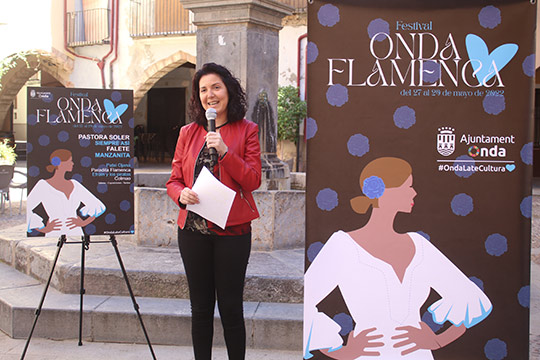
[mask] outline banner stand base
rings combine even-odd
[[[90,235],[85,235],[81,237],[81,241],[67,241],[66,235],[61,235],[57,244],[57,249],[51,270],[38,307],[35,312],[35,316],[34,321],[20,359],[24,359],[30,342],[43,306],[46,295],[51,282],[60,252],[64,244],[81,244],[81,262],[80,295],[79,324],[79,338],[78,345],[82,347],[83,302],[84,292],[85,294],[84,284],[85,252],[89,249],[90,241]],[[156,358],[139,310],[139,306],[136,301],[135,297],[128,279],[126,271],[118,248],[118,244],[114,235],[110,235],[109,241],[96,241],[93,243],[111,243],[114,249],[129,293],[135,310],[137,314],[140,324],[144,334],[153,359],[155,360]]]

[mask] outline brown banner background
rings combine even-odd
[[[449,1],[442,3],[430,1],[315,1],[309,7],[308,84],[308,181],[306,203],[306,270],[323,243],[337,230],[349,231],[362,227],[370,216],[354,213],[349,199],[362,194],[358,181],[361,170],[371,160],[384,156],[399,156],[412,164],[415,188],[418,193],[412,214],[398,214],[395,227],[398,232],[420,231],[428,235],[432,243],[468,276],[482,280],[485,292],[493,304],[493,311],[483,322],[469,329],[465,335],[449,346],[433,352],[435,359],[489,359],[484,348],[491,339],[499,339],[507,345],[507,359],[528,359],[529,311],[529,279],[532,155],[532,124],[534,61],[534,41],[536,7],[528,1]],[[390,34],[395,43],[395,34],[400,33],[409,41],[408,32],[429,32],[437,37],[442,48],[451,32],[461,57],[460,68],[469,59],[465,42],[467,34],[476,34],[484,40],[491,52],[502,44],[513,43],[519,46],[517,53],[499,73],[505,86],[470,88],[460,79],[457,87],[443,74],[445,87],[400,85],[394,86],[349,86],[349,68],[346,62],[338,62],[333,66],[344,73],[333,72],[333,84],[340,84],[329,101],[329,59],[354,59],[354,83],[362,83],[371,72],[376,60],[370,52],[369,24],[376,19],[382,19],[389,24]],[[515,144],[505,144],[505,157],[469,157],[469,146],[460,142],[461,135],[515,136]],[[472,174],[439,170],[440,160],[458,159],[505,161],[506,172],[476,172]],[[453,127],[456,138],[454,154],[446,158],[437,152],[437,136],[441,127]],[[491,234],[502,234],[507,240],[507,251],[497,256],[489,254],[485,242]],[[457,194],[467,194],[473,201],[472,211],[465,216],[453,212],[452,202]],[[343,302],[335,292],[320,305],[331,316],[344,311]],[[394,117],[396,110],[404,105],[414,110],[415,120],[412,126],[406,119],[397,126]],[[494,19],[481,18],[480,12],[489,4],[500,10],[501,21],[491,29]],[[432,24],[431,30],[395,30],[397,22]],[[357,133],[369,139],[369,150],[360,156],[355,155],[368,149],[359,137],[352,154],[347,144]],[[496,96],[494,105],[485,105],[486,90],[504,90],[503,99]],[[484,90],[483,96],[455,96],[453,91],[471,91]],[[421,313],[438,297],[432,293]],[[325,359],[323,355],[314,352],[314,359]],[[472,84],[470,66],[466,76]],[[401,48],[402,59],[410,60]],[[431,90],[440,90],[441,94],[435,96]],[[452,95],[441,95],[447,89]],[[348,99],[343,96],[345,87]]]

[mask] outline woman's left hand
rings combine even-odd
[[[219,132],[208,132],[205,138],[206,139],[207,147],[210,148],[215,148],[219,155],[219,156],[223,156],[228,150],[227,146],[224,142]]]
[[[393,346],[396,348],[410,345],[415,345],[401,352],[403,356],[418,350],[423,349],[435,350],[440,348],[442,346],[437,341],[437,336],[426,323],[420,321],[420,328],[409,326],[397,327],[396,330],[400,331],[404,331],[404,333],[390,337],[394,340],[404,339]]]

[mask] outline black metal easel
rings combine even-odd
[[[28,347],[39,317],[55,268],[61,249],[64,244],[81,244],[81,265],[80,288],[80,301],[79,324],[79,340],[78,345],[82,346],[83,301],[83,297],[85,292],[84,285],[85,253],[89,248],[90,242],[90,235],[85,235],[81,237],[81,241],[67,241],[67,236],[62,234],[57,244],[57,249],[50,274],[43,292],[39,305],[35,312],[35,316],[33,324],[20,359],[23,360],[26,354]],[[114,235],[110,235],[109,241],[95,241],[92,243],[111,243],[115,251],[119,264],[131,298],[134,308],[136,312],[147,342],[150,351],[153,359],[156,360],[156,358],[149,338],[140,313],[138,305],[129,282],[125,268],[119,252],[117,241]]]

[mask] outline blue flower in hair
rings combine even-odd
[[[56,156],[51,159],[51,164],[54,166],[59,166],[61,162],[61,159],[57,156]]]
[[[368,198],[373,199],[377,199],[381,197],[384,193],[385,189],[385,185],[383,180],[377,176],[370,176],[364,180],[362,188],[363,192]]]

